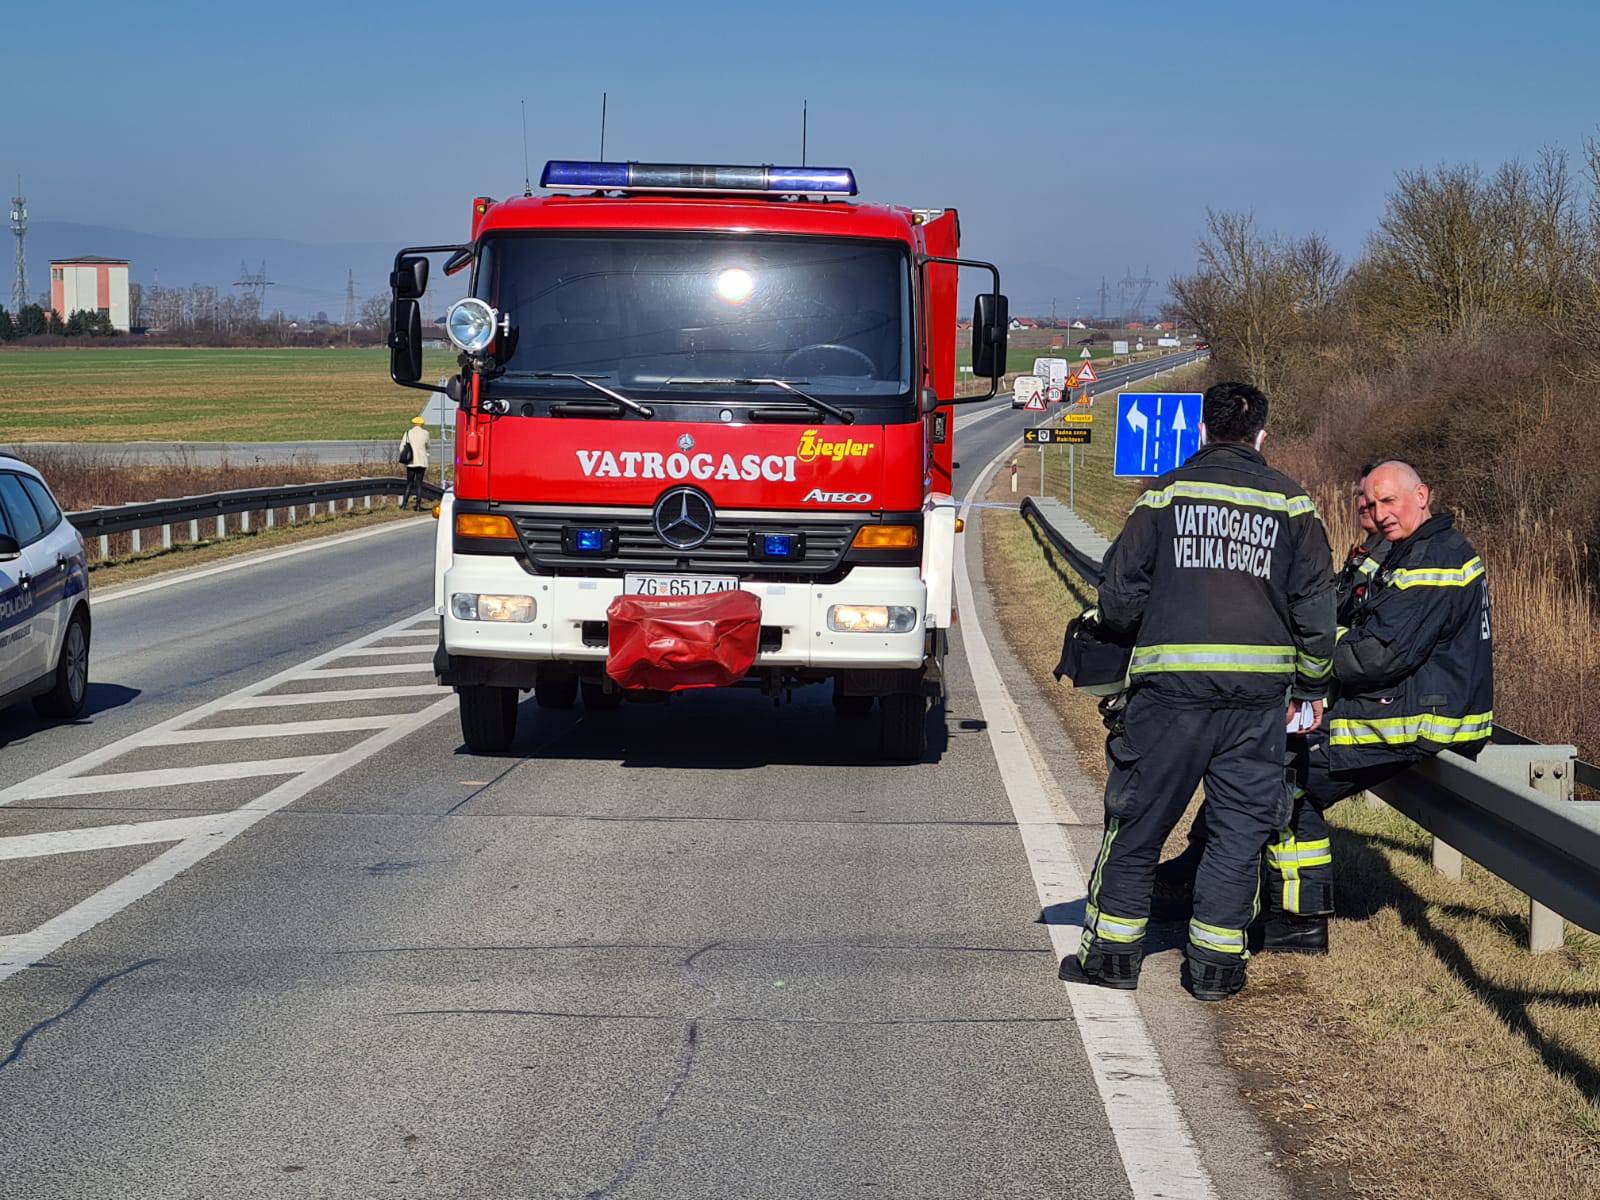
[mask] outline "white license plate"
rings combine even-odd
[[[734,576],[665,575],[626,574],[624,590],[626,594],[673,597],[702,595],[737,589],[739,580]]]

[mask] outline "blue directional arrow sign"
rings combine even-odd
[[[1142,477],[1159,476],[1178,467],[1199,448],[1199,428],[1202,411],[1202,395],[1198,393],[1119,393],[1118,404],[1114,473],[1116,477]]]

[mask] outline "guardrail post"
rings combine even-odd
[[[268,529],[275,527],[275,511],[270,507],[265,510],[265,525]]]
[[[370,510],[372,506],[372,496],[369,494],[364,497],[364,509]]]
[[[200,539],[198,519],[189,521],[189,536],[191,542],[198,542]]]
[[[216,534],[219,539],[226,538],[226,522],[224,514],[219,514],[216,519]]]
[[[1432,863],[1436,871],[1443,876],[1453,881],[1461,881],[1464,861],[1462,853],[1435,836],[1432,847]]]
[[[240,514],[240,524],[239,528],[241,533],[248,533],[250,530],[250,514],[247,510]]]
[[[288,520],[291,525],[296,524],[297,513],[296,506],[292,505],[288,507]]]
[[[172,545],[172,527],[170,523],[162,525],[162,546],[164,550],[170,550]]]
[[[131,549],[133,553],[138,553],[141,549],[141,531],[137,529],[130,531],[131,543]]]
[[[1495,745],[1484,748],[1478,763],[1505,782],[1517,786],[1530,788],[1551,799],[1570,802],[1574,797],[1576,747],[1569,745],[1538,745],[1522,746]],[[1541,954],[1564,946],[1564,920],[1558,913],[1529,898],[1529,950]]]
[[[109,547],[109,539],[108,535],[100,535],[99,540],[100,561],[105,561],[110,558]]]

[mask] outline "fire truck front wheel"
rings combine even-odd
[[[880,751],[884,758],[899,761],[918,761],[925,755],[927,747],[926,717],[928,709],[927,697],[920,693],[896,693],[880,697]]]
[[[499,753],[511,748],[517,727],[519,693],[517,688],[483,685],[471,685],[458,687],[458,704],[463,739],[472,753]]]

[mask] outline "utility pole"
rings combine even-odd
[[[1102,275],[1099,292],[1099,308],[1098,317],[1103,321],[1108,314],[1108,306],[1106,277]]]
[[[15,278],[13,289],[13,315],[19,315],[21,310],[28,302],[25,253],[25,237],[27,229],[27,213],[19,173],[16,194],[12,199],[10,218],[11,229],[16,239],[16,255]]]

